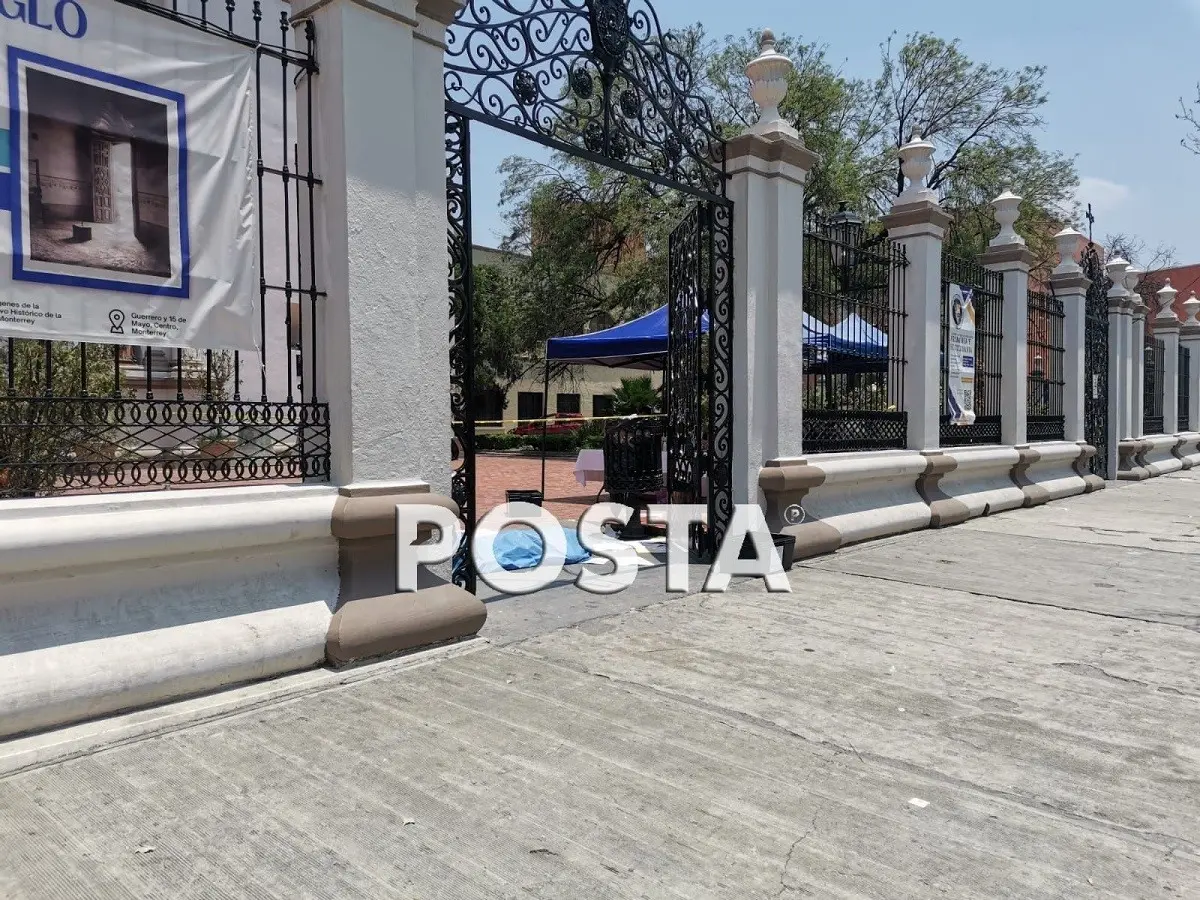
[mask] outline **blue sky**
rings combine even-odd
[[[1140,5],[1103,0],[1086,3],[1048,3],[1043,0],[1010,0],[1005,4],[986,4],[971,0],[916,0],[910,3],[879,0],[845,0],[839,3],[800,3],[795,0],[653,0],[664,29],[701,21],[714,37],[767,27],[826,45],[829,58],[849,76],[875,76],[878,71],[878,45],[893,32],[930,31],[948,39],[958,38],[970,57],[1003,66],[1046,65],[1049,101],[1042,111],[1047,123],[1038,138],[1044,146],[1075,155],[1082,181],[1079,199],[1094,206],[1097,239],[1119,230],[1138,235],[1150,245],[1164,243],[1175,246],[1180,264],[1200,261],[1200,159],[1179,145],[1186,127],[1175,118],[1181,96],[1193,100],[1200,75],[1200,54],[1195,50],[1200,32],[1200,0],[1144,0]],[[493,245],[499,242],[502,222],[496,208],[500,184],[494,170],[504,155],[538,155],[531,143],[478,127],[473,133],[474,242]]]

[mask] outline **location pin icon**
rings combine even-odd
[[[123,325],[125,318],[125,314],[120,309],[112,309],[109,314],[111,326],[110,332],[114,334],[124,334]]]

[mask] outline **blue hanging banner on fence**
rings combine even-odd
[[[948,336],[948,357],[946,391],[947,411],[954,425],[971,425],[975,420],[974,404],[975,380],[975,310],[973,302],[973,290],[952,283],[949,287]]]
[[[0,210],[10,210],[9,196],[11,179],[9,170],[10,166],[9,132],[4,129],[0,129]]]

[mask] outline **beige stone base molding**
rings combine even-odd
[[[1151,477],[1151,473],[1147,470],[1143,461],[1143,455],[1149,448],[1149,444],[1143,439],[1127,439],[1118,442],[1118,468],[1117,479],[1123,481],[1141,481]]]
[[[1141,439],[1142,451],[1138,454],[1137,459],[1148,473],[1148,477],[1155,477],[1183,470],[1183,461],[1175,454],[1175,450],[1182,442],[1179,436],[1174,434],[1149,435]]]
[[[1174,453],[1182,460],[1184,470],[1190,469],[1200,465],[1200,432],[1184,432],[1179,435],[1181,441]]]
[[[340,591],[337,606],[329,626],[325,653],[330,664],[337,666],[471,637],[480,631],[487,619],[486,607],[478,598],[461,588],[429,576],[436,582],[411,593],[396,593],[397,563],[397,506],[404,504],[440,505],[456,513],[458,508],[451,499],[432,494],[425,490],[375,491],[368,489],[343,488],[333,510],[331,532],[339,544]],[[427,540],[432,534],[428,532],[417,535],[419,540]]]
[[[1096,452],[1087,444],[1059,441],[1016,447],[948,448],[932,452],[894,451],[818,455],[772,461],[760,470],[759,485],[766,501],[767,521],[772,530],[796,536],[796,558],[810,558],[865,540],[931,527],[949,527],[979,516],[1034,506],[1104,488],[1104,482],[1087,471],[1087,462]],[[804,523],[792,526],[787,520],[787,509],[797,506],[804,510]]]
[[[416,592],[396,595],[396,505],[402,503],[453,503],[430,494],[428,484],[414,482],[379,487],[260,486],[7,501],[0,509],[0,739],[171,702],[330,664],[339,666],[475,636],[486,621],[486,608],[475,596],[432,578]]]
[[[1085,493],[1090,493],[1107,488],[1107,481],[1090,471],[1091,460],[1097,455],[1097,448],[1085,442],[1079,442],[1075,445],[1080,448],[1080,454],[1074,465],[1075,472],[1085,483]]]

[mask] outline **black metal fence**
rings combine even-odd
[[[942,258],[941,361],[941,397],[940,444],[947,447],[981,444],[998,444],[1001,439],[1001,412],[1003,276],[999,273],[987,270],[977,262],[944,253]],[[953,425],[946,403],[946,395],[949,372],[949,334],[950,298],[952,285],[957,285],[972,295],[975,313],[975,385],[974,402],[975,422],[970,425]]]
[[[1143,435],[1155,435],[1164,433],[1164,393],[1165,345],[1161,339],[1156,339],[1151,335],[1146,336],[1144,351],[1144,404]]]
[[[301,147],[312,160],[312,128],[297,129],[294,86],[317,72],[313,23],[305,23],[300,46],[295,46],[287,12],[276,22],[264,22],[260,5],[229,0],[210,18],[204,3],[198,16],[136,0],[117,0],[124,4],[253,49],[256,55],[255,133],[257,142],[258,229],[261,315],[258,326],[262,355],[20,339],[0,339],[0,499],[111,488],[271,480],[326,479],[329,468],[328,405],[319,399],[315,378],[317,307],[324,297],[315,268],[314,194],[320,180],[308,164],[300,171]],[[303,122],[312,122],[311,103]]]
[[[1190,418],[1189,414],[1191,386],[1189,377],[1190,373],[1190,365],[1191,349],[1186,346],[1180,346],[1178,366],[1179,375],[1178,390],[1178,412],[1177,431],[1182,432],[1190,430]]]
[[[1064,397],[1065,376],[1064,371],[1064,318],[1063,303],[1052,294],[1031,289],[1028,294],[1027,438],[1031,441],[1063,440],[1065,436]]]
[[[811,453],[905,448],[907,444],[907,415],[904,411],[904,337],[905,319],[904,268],[908,265],[903,249],[881,233],[872,235],[858,217],[844,211],[824,221],[812,215],[807,219],[804,240],[804,394],[803,447]]]

